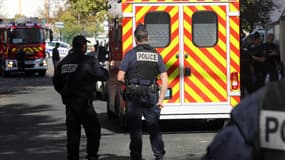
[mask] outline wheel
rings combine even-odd
[[[43,70],[38,72],[39,76],[44,77],[46,74],[46,70]]]

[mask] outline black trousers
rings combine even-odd
[[[152,150],[156,159],[162,159],[165,153],[164,147],[164,143],[160,131],[159,121],[160,115],[160,108],[157,107],[159,106],[154,105],[151,107],[146,107],[146,104],[144,103],[140,100],[135,98],[135,99],[131,100],[127,100],[127,114],[126,112],[127,118],[128,127],[129,129],[131,142],[130,143],[130,150],[131,160],[142,160],[142,144],[143,146],[142,139],[142,115],[144,116],[148,131],[150,135],[150,139]],[[150,97],[155,99],[155,96]],[[149,100],[152,101],[152,99]]]
[[[81,132],[81,125],[83,125],[86,134],[87,140],[87,157],[88,159],[95,158],[99,155],[97,155],[99,148],[101,133],[101,129],[99,121],[97,117],[97,113],[95,111],[93,107],[92,102],[85,102],[87,103],[71,105],[66,107],[66,117],[67,139],[67,154],[68,160],[79,160],[79,151]]]

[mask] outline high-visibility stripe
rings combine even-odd
[[[228,78],[227,66],[230,68],[230,72],[239,71],[239,17],[231,17],[227,20],[227,12],[228,8],[224,4],[218,5],[203,5],[202,2],[230,2],[229,9],[232,12],[239,11],[239,4],[238,0],[132,0],[122,0],[124,13],[132,13],[132,8],[130,4],[134,3],[138,4],[135,8],[134,22],[128,18],[123,18],[123,53],[132,48],[133,44],[133,28],[132,24],[144,23],[144,18],[147,13],[151,11],[164,11],[170,14],[171,24],[170,30],[171,36],[170,44],[165,48],[157,48],[157,50],[162,56],[167,68],[167,72],[169,76],[169,86],[172,90],[172,99],[165,101],[168,103],[178,103],[182,101],[180,97],[181,90],[181,85],[184,85],[184,102],[188,103],[219,102],[228,102],[228,92],[227,88]],[[200,11],[208,11],[206,10],[215,12],[218,18],[218,38],[216,46],[210,47],[200,48],[193,44],[192,39],[192,17],[195,12]],[[184,54],[189,56],[185,58],[184,67],[191,67],[191,77],[184,77],[184,84],[180,84],[180,57],[178,55],[180,51],[179,27],[185,27],[184,28],[183,36],[184,44]],[[183,25],[180,26],[179,19],[179,7],[171,4],[170,2],[201,2],[194,6],[184,6],[183,21]],[[157,2],[157,4],[165,2],[169,2],[169,5],[138,5],[141,3],[148,3],[151,2]],[[239,103],[239,96],[230,98],[231,104]],[[227,35],[227,25],[230,21],[230,35]],[[228,55],[230,56],[230,66],[227,62]],[[227,48],[228,40],[230,41],[230,49]],[[226,53],[229,49],[230,55]]]
[[[165,101],[167,102],[174,103],[178,103],[180,100],[180,86],[179,75],[180,77],[179,68],[179,60],[175,57],[177,56],[175,55],[179,53],[179,20],[178,22],[179,14],[179,8],[174,6],[153,6],[149,5],[151,6],[138,6],[135,8],[136,12],[135,18],[136,20],[136,24],[140,23],[144,23],[144,18],[147,13],[151,11],[164,11],[168,13],[169,13],[171,20],[171,40],[169,45],[165,48],[157,48],[157,50],[161,55],[166,64],[167,67],[169,86],[172,90],[173,97],[169,100]]]
[[[234,108],[240,101],[240,96],[232,96],[231,99],[231,104]]]
[[[235,2],[230,3],[230,11],[233,12],[239,12],[240,10],[240,6],[238,0]]]
[[[185,90],[185,102],[193,103],[194,102],[223,102],[227,101],[227,66],[226,55],[227,47],[226,43],[227,39],[226,32],[226,6],[204,6],[200,5],[198,6],[185,6],[184,9],[184,46],[185,54],[189,54],[189,57],[184,62],[186,66],[190,66],[192,73],[191,77],[185,77],[185,85],[186,90],[191,87],[193,91],[200,94],[188,94]],[[192,39],[192,28],[191,26],[192,18],[191,18],[194,13],[198,11],[207,11],[213,11],[217,14],[218,18],[218,42],[215,46],[206,48],[199,48],[193,44]]]
[[[122,30],[122,38],[123,46],[122,44],[123,55],[125,55],[128,51],[132,49],[133,36],[132,32],[133,30],[132,26],[133,26],[132,22],[132,18],[123,18],[122,23],[123,27],[124,26]]]
[[[200,3],[205,2],[238,2],[238,0],[122,0],[122,3],[138,3],[143,2],[141,3],[152,2],[202,2]]]

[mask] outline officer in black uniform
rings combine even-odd
[[[58,42],[56,42],[55,46],[52,51],[52,60],[54,67],[55,68],[57,64],[60,60],[60,57],[58,49],[60,45],[60,43]]]
[[[265,68],[265,63],[266,57],[264,53],[264,48],[263,48],[260,34],[257,32],[256,31],[253,35],[253,39],[254,47],[249,50],[249,52],[251,55],[252,56],[255,80],[255,91],[264,86],[265,84],[266,73]]]
[[[120,67],[119,66],[118,80],[126,84],[126,111],[127,121],[131,139],[130,146],[130,154],[132,160],[142,160],[142,115],[144,116],[150,135],[151,146],[156,160],[162,160],[165,154],[164,145],[160,131],[159,122],[161,108],[163,107],[163,101],[167,88],[167,83],[168,76],[167,76],[165,64],[163,63],[161,55],[159,55],[155,49],[148,44],[148,33],[146,28],[143,24],[139,24],[134,33],[135,38],[137,45],[134,49],[130,50],[122,61]],[[158,94],[158,86],[156,82],[158,74],[162,82],[160,90],[160,94]]]
[[[87,50],[87,42],[89,42],[84,36],[80,35],[75,36],[72,43],[73,47],[69,54],[58,64],[55,70],[53,81],[56,91],[60,93],[62,98],[63,103],[66,105],[66,116],[67,138],[67,152],[68,160],[79,160],[79,148],[80,142],[81,124],[84,127],[87,138],[87,156],[88,160],[97,160],[98,156],[97,154],[99,147],[99,143],[101,135],[100,130],[100,125],[95,111],[92,104],[92,95],[96,81],[98,80],[102,81],[106,81],[108,78],[108,74],[107,70],[103,69],[99,64],[95,58],[90,56],[86,56],[85,53]]]
[[[265,51],[266,57],[265,65],[266,73],[269,74],[269,80],[272,81],[277,81],[279,79],[279,75],[277,67],[278,59],[280,59],[279,56],[279,47],[275,44],[273,43],[274,39],[274,35],[272,34],[268,34],[267,37],[267,41],[263,45]]]

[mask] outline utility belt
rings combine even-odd
[[[158,86],[157,84],[147,85],[148,86],[144,85],[132,84],[128,84],[126,87],[126,96],[131,97],[136,96],[140,97],[144,97],[151,96],[151,94],[157,94],[158,92]]]

